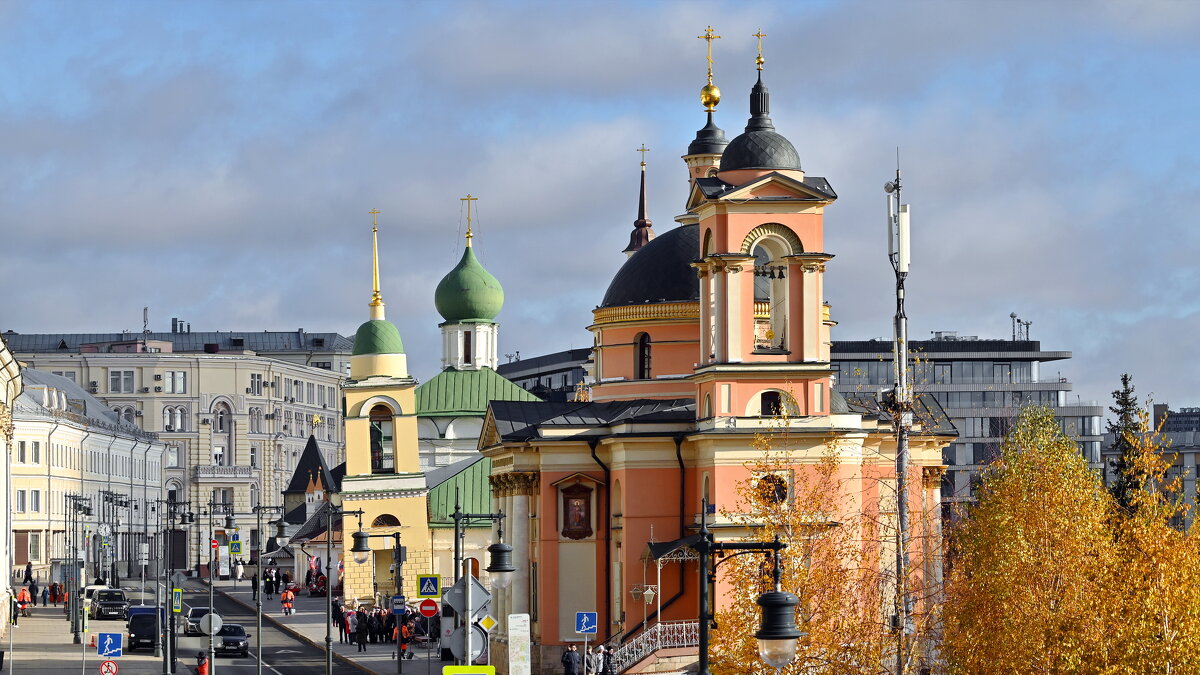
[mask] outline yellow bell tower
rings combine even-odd
[[[399,531],[408,555],[403,570],[405,590],[415,590],[415,575],[429,570],[432,562],[428,532],[426,479],[419,464],[415,393],[417,383],[408,373],[403,343],[395,325],[386,320],[379,281],[377,210],[373,210],[373,295],[369,304],[370,317],[356,332],[351,360],[351,377],[344,386],[346,474],[342,481],[342,508],[345,512],[362,511],[361,522],[365,531],[373,535],[390,535]],[[355,516],[345,516],[341,533],[346,598],[370,599],[376,592],[385,596],[397,592],[393,561],[394,540],[390,536],[369,538],[372,553],[366,562],[358,565],[348,553],[352,545],[351,535],[359,526]]]

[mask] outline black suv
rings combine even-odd
[[[90,606],[91,618],[96,619],[112,618],[125,619],[129,603],[123,590],[117,589],[97,589],[93,595]]]
[[[231,624],[224,624],[218,632],[217,636],[221,641],[215,645],[215,653],[236,653],[243,657],[248,656],[248,641],[251,636],[245,632],[244,628],[239,624],[229,623]]]
[[[126,643],[127,650],[132,651],[141,646],[154,647],[158,638],[158,627],[155,613],[141,612],[130,616],[128,623],[128,639]]]

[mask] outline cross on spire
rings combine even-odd
[[[758,38],[758,53],[756,58],[757,70],[761,71],[765,62],[762,51],[762,39],[767,35],[760,30],[751,36]]]
[[[372,215],[373,251],[373,292],[371,301],[368,306],[375,307],[380,307],[383,303],[380,291],[378,252],[377,233],[377,215],[381,213],[378,209],[373,208],[369,213]]]
[[[713,63],[712,52],[712,41],[716,39],[721,39],[722,36],[714,34],[714,30],[710,25],[705,29],[705,34],[696,38],[706,40],[707,44],[707,59],[708,73],[707,71],[708,84],[712,84],[713,73],[712,70]]]
[[[649,149],[645,147],[644,142],[636,151],[642,153],[642,158],[640,164],[644,171],[646,165],[645,158],[645,153],[649,151]]]
[[[474,197],[468,192],[468,195],[460,200],[466,202],[467,208],[467,229],[465,237],[466,237],[467,247],[471,247],[472,242],[471,241],[474,236],[472,230],[471,202],[478,201],[478,198]]]

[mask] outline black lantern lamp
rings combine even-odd
[[[365,532],[361,529],[352,534],[353,544],[351,550],[354,561],[358,564],[363,564],[367,562],[371,553],[369,542],[370,535]]]
[[[231,530],[236,527],[236,523],[234,518],[232,514],[227,514],[225,517],[225,530]]]
[[[275,541],[277,548],[282,548],[287,544],[288,538],[286,534],[284,520],[281,518],[275,522]]]
[[[795,659],[797,648],[797,640],[804,634],[795,626],[795,609],[799,602],[798,597],[791,593],[776,590],[762,594],[756,602],[761,608],[761,625],[755,636],[759,643],[759,655],[765,663],[777,669],[785,667]]]
[[[488,567],[485,569],[490,573],[508,574],[515,571],[516,569],[512,561],[513,550],[512,546],[502,542],[498,542],[490,545],[487,549],[490,555]]]

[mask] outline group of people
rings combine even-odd
[[[366,651],[366,644],[385,643],[394,644],[399,636],[401,647],[401,658],[413,658],[409,645],[420,633],[415,621],[398,622],[395,614],[379,607],[372,608],[360,604],[356,610],[353,604],[344,605],[336,598],[331,601],[333,624],[338,633],[341,643],[358,644],[358,651]]]
[[[612,668],[611,653],[602,645],[588,648],[586,654],[579,652],[577,644],[570,644],[564,652],[561,659],[565,675],[584,675],[584,673],[590,673],[594,675],[609,675],[613,672]]]
[[[274,567],[269,567],[263,572],[262,585],[262,592],[266,595],[267,599],[273,599],[275,595],[280,594],[287,589],[292,580],[290,573],[285,570],[282,571]],[[258,585],[259,581],[257,571],[252,578],[252,582],[257,593]]]

